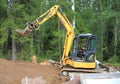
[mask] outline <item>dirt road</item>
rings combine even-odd
[[[60,70],[61,69],[52,65],[47,65],[33,64],[28,62],[20,61],[11,61],[0,59],[0,84],[20,84],[22,83],[22,79],[26,78],[24,77],[32,78],[41,77],[45,82],[45,84],[61,84],[62,82],[62,81],[58,79],[58,75]]]

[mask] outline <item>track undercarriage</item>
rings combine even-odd
[[[85,69],[77,68],[67,67],[63,67],[61,71],[60,70],[60,75],[63,76],[69,76],[72,72],[72,74],[85,73],[98,73],[109,72],[110,70],[111,69],[107,66],[103,64],[99,63],[96,67],[95,69]]]

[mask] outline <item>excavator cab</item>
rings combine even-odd
[[[75,61],[88,62],[95,62],[96,58],[96,52],[97,40],[96,36],[95,36],[91,34],[78,34],[80,35],[76,35],[74,39],[72,49],[70,50],[72,50],[69,57],[71,57],[69,58]]]

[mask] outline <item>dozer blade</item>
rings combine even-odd
[[[15,30],[16,33],[22,36],[26,36],[31,35],[29,34],[33,31],[27,27],[23,30]]]

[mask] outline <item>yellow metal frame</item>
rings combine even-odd
[[[66,63],[65,65],[67,65],[67,64],[75,68],[95,68],[96,67],[96,63],[94,62],[80,62],[82,61],[79,62],[71,60],[67,59],[69,60],[66,60],[65,64]]]

